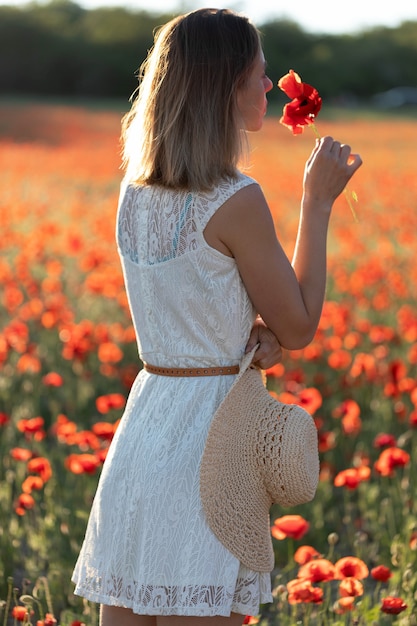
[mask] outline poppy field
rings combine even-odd
[[[122,412],[131,385],[140,368],[114,237],[116,208],[121,177],[118,138],[122,110],[77,106],[0,102],[0,301],[0,624],[97,626],[98,607],[72,595],[71,574],[83,536],[99,473]],[[246,623],[273,626],[333,626],[371,624],[417,625],[417,359],[417,179],[415,167],[417,123],[409,118],[348,115],[317,120],[317,130],[351,145],[365,163],[347,187],[358,196],[354,217],[344,194],[335,203],[329,234],[327,297],[317,335],[305,350],[284,353],[283,362],[267,371],[269,392],[283,401],[300,404],[312,413],[318,429],[321,467],[319,488],[313,502],[291,509],[273,508],[270,525],[277,559],[273,576],[274,602],[264,607],[260,615],[245,618]],[[310,128],[295,137],[273,117],[268,117],[261,132],[251,137],[251,165],[248,172],[261,183],[273,213],[277,234],[290,257],[294,245],[304,166],[316,139]]]

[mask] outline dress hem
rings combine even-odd
[[[76,596],[84,598],[90,602],[128,609],[137,615],[177,615],[187,617],[230,617],[231,613],[237,613],[244,616],[254,616],[259,614],[261,604],[268,604],[273,601],[272,592],[267,599],[268,594],[264,594],[256,608],[238,603],[232,601],[231,605],[227,607],[200,605],[200,609],[197,605],[187,607],[183,606],[171,607],[162,606],[158,607],[154,606],[145,606],[128,600],[124,601],[118,598],[82,589],[80,587],[75,580],[71,580],[76,586],[73,593]]]
[[[164,607],[157,608],[153,607],[135,606],[133,602],[128,602],[122,603],[111,597],[82,591],[75,589],[73,595],[82,597],[92,602],[104,605],[129,609],[135,614],[139,615],[162,616],[168,616],[213,617],[230,617],[231,613],[237,613],[246,616],[253,616],[259,614],[259,609],[255,612],[251,609],[242,607],[238,605],[234,605],[230,608],[210,607],[212,608],[202,607],[199,611],[197,607],[189,608],[187,611],[184,607],[172,608],[168,609]]]

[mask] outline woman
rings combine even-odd
[[[270,575],[245,568],[215,537],[204,518],[199,491],[199,466],[212,416],[232,385],[237,365],[246,349],[261,339],[261,348],[255,358],[263,368],[279,357],[278,343],[292,350],[308,345],[319,323],[325,288],[327,228],[332,205],[362,161],[330,136],[318,141],[306,165],[298,236],[292,264],[277,240],[267,203],[258,184],[237,169],[244,150],[244,131],[260,130],[266,110],[266,93],[272,89],[257,29],[245,18],[227,10],[201,9],[174,19],[158,31],[154,47],[143,66],[138,95],[123,123],[125,175],[118,208],[117,239],[143,368],[131,391],[126,409],[105,463],[75,573],[76,593],[102,604],[101,626],[239,625],[245,615],[258,613],[259,604],[271,601]]]

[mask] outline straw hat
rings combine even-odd
[[[266,388],[261,370],[250,365],[254,350],[242,360],[240,372],[227,395],[215,413],[209,432],[202,460],[200,474],[200,490],[203,507],[209,526],[223,545],[239,559],[242,564],[254,571],[269,572],[274,568],[274,556],[270,527],[270,509],[273,503],[286,507],[296,505],[313,500],[318,483],[319,467],[317,430],[311,415],[298,405],[283,404],[274,399]]]

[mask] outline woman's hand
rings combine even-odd
[[[276,337],[270,329],[266,325],[262,319],[258,316],[252,328],[245,352],[248,353],[258,344],[260,344],[254,355],[253,363],[263,369],[267,369],[282,361],[282,349]]]
[[[343,190],[350,179],[363,162],[358,154],[352,154],[350,146],[343,144],[327,136],[318,140],[305,166],[303,186],[304,190],[304,200],[318,208],[324,208],[330,212],[333,203]]]

